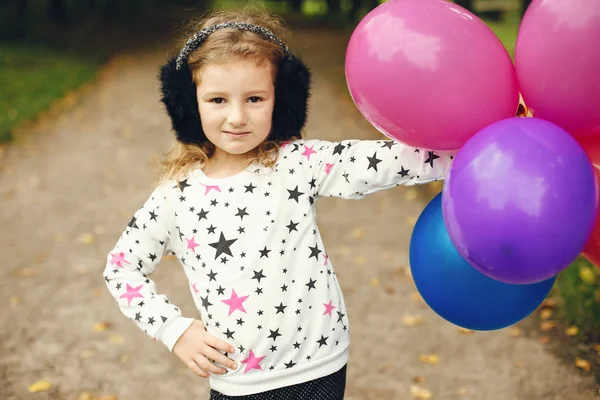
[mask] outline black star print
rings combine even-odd
[[[203,207],[200,212],[196,214],[198,217],[198,221],[199,221],[203,219],[207,219],[207,214],[211,211],[205,211],[204,212]]]
[[[432,151],[428,151],[428,157],[425,161],[424,163],[426,164],[430,164],[430,165],[433,169],[433,166],[434,160],[440,158]]]
[[[315,285],[316,281],[317,280],[312,280],[312,278],[309,278],[309,282],[306,284],[304,285],[308,286],[308,288],[309,292],[311,288],[314,289],[316,289]]]
[[[257,279],[257,280],[259,283],[260,284],[262,278],[266,278],[265,274],[264,276],[263,274],[263,270],[262,269],[259,271],[252,271],[254,272],[254,276],[250,279]]]
[[[342,143],[338,143],[334,148],[333,153],[333,155],[338,154],[340,154],[341,156],[343,149],[344,151],[345,147]]]
[[[253,190],[258,187],[254,186],[253,186],[252,182],[250,185],[245,186],[246,191],[244,192],[246,193],[248,192],[253,193]]]
[[[298,189],[298,184],[293,190],[287,189],[288,193],[289,191],[289,196],[288,200],[290,199],[294,199],[298,204],[299,202],[299,197],[304,194],[303,192],[299,192]]]
[[[202,302],[202,306],[205,307],[205,310],[208,311],[208,307],[213,305],[208,300],[208,294],[205,298],[201,297]]]
[[[228,337],[226,338],[233,339],[233,335],[235,332],[230,331],[228,327],[226,332],[223,332],[224,335]]]
[[[286,369],[291,368],[295,365],[297,364],[295,363],[291,360],[290,359],[289,363],[285,363],[284,365],[286,366]]]
[[[139,228],[136,223],[137,220],[135,216],[134,215],[128,224],[128,227],[135,228],[135,229],[139,229]]]
[[[237,216],[239,216],[242,221],[243,219],[243,217],[249,215],[246,211],[247,206],[242,209],[238,208],[238,213],[234,215]]]
[[[153,325],[155,321],[154,318],[155,317],[149,317],[148,320],[148,324]]]
[[[390,149],[393,148],[391,147],[395,145],[398,143],[394,143],[396,142],[389,140],[391,141],[384,141],[382,146],[383,147],[381,148],[386,147]]]
[[[206,275],[210,278],[209,281],[213,281],[214,279],[216,282],[216,275],[219,273],[214,273],[211,268],[211,270],[209,274]]]
[[[341,311],[336,311],[338,315],[338,321],[336,322],[341,322],[343,317],[346,315],[340,312]]]
[[[291,220],[290,219],[290,224],[286,226],[289,230],[288,234],[289,233],[291,233],[294,229],[294,231],[298,231],[297,228],[296,228],[299,223],[295,223]]]
[[[321,339],[316,342],[319,343],[319,348],[323,345],[327,345],[327,344],[326,340],[327,342],[328,337],[323,337],[325,336],[321,335]]]
[[[278,306],[274,306],[277,310],[276,314],[280,313],[280,311],[283,315],[284,313],[284,311],[287,306],[283,305],[280,301],[280,305]]]
[[[371,167],[372,168],[377,172],[377,164],[382,161],[381,159],[377,159],[376,153],[376,151],[372,157],[367,157],[369,164],[367,168],[368,171]]]
[[[401,169],[397,174],[401,175],[402,177],[406,177],[408,174],[410,170],[405,169],[404,166],[401,166]]]
[[[314,256],[318,261],[318,256],[320,252],[322,252],[323,251],[319,249],[317,244],[315,244],[315,247],[308,246],[311,251],[309,258],[313,257]]]
[[[217,290],[218,294],[223,295],[224,295],[225,288],[222,288],[221,284],[218,289],[217,287]]]
[[[141,317],[142,319],[141,313],[137,312],[135,315],[135,319],[137,322],[141,322]]]
[[[236,320],[237,324],[238,325],[242,326],[245,321],[241,318],[240,318]]]
[[[183,192],[186,187],[190,187],[191,185],[187,184],[187,179],[179,182],[178,183],[178,188]]]
[[[282,292],[285,291],[287,291],[288,286],[284,284],[285,285],[281,286]]]
[[[238,239],[233,239],[229,240],[225,239],[223,232],[221,232],[220,237],[218,242],[211,243],[208,245],[216,249],[215,261],[222,253],[224,253],[233,257],[232,252],[231,254],[230,246]]]
[[[270,351],[273,351],[271,352],[277,351],[277,347],[274,345],[272,345],[270,349]]]
[[[293,344],[293,345],[295,349],[299,349],[300,347],[300,343],[296,342]]]
[[[268,258],[268,253],[272,250],[268,250],[265,245],[265,248],[263,250],[259,250],[259,251],[261,254],[260,258],[264,257]]]
[[[279,332],[279,327],[276,331],[270,330],[270,336],[269,334],[268,338],[272,338],[275,342],[278,336],[282,336]]]
[[[158,220],[156,219],[158,216],[158,215],[154,213],[154,209],[153,211],[148,212],[150,213],[150,220],[156,220],[154,221]]]
[[[158,257],[154,254],[149,254],[149,256],[148,256],[152,262]]]

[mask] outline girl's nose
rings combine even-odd
[[[228,122],[232,125],[236,126],[240,126],[245,124],[247,119],[245,111],[242,106],[232,106],[230,112],[228,116]]]

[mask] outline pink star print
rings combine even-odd
[[[245,313],[246,313],[246,311],[243,305],[243,303],[249,296],[247,295],[242,297],[238,297],[234,289],[232,289],[232,293],[231,298],[226,300],[222,300],[222,302],[230,306],[229,313],[228,315],[231,315],[235,310],[239,310]]]
[[[128,302],[128,307],[130,304],[132,299],[138,297],[142,298],[145,297],[141,294],[139,292],[143,286],[144,285],[140,285],[136,287],[131,287],[127,282],[126,287],[126,292],[121,295],[120,298],[127,298]]]
[[[331,169],[333,166],[333,164],[327,163],[325,165],[325,170],[326,174],[329,174]]]
[[[127,260],[126,262],[125,256],[123,252],[116,254],[111,253],[111,264],[119,267],[121,268],[124,266],[121,264],[130,264]]]
[[[290,144],[291,141],[287,140],[289,141],[285,141],[280,144],[281,149],[282,148],[286,148],[285,147]]]
[[[323,304],[325,307],[325,313],[324,311],[323,315],[329,314],[331,317],[331,314],[332,310],[336,308],[336,307],[331,304],[332,303],[331,299],[328,304]]]
[[[307,157],[308,160],[310,160],[310,157],[311,155],[317,153],[315,152],[317,151],[313,150],[314,146],[310,147],[309,147],[305,145],[304,148],[305,148],[303,153],[302,154],[302,155]]]
[[[195,282],[192,286],[192,287],[194,291],[194,293],[199,293],[199,291],[196,287],[197,282],[196,284]]]
[[[195,241],[195,237],[194,235],[191,239],[187,239],[186,237],[187,245],[187,249],[191,249],[195,254],[195,249],[199,244],[198,245]]]
[[[215,190],[219,192],[221,192],[220,187],[217,185],[205,185],[203,183],[203,186],[205,186],[206,190],[205,191],[205,196],[209,194],[211,190]]]
[[[245,359],[241,361],[242,363],[246,364],[246,366],[244,372],[245,373],[253,369],[257,369],[262,370],[261,366],[258,364],[267,356],[257,357],[254,355],[253,350],[250,350],[249,356]]]
[[[328,255],[326,254],[323,255],[324,259],[324,264],[322,265],[327,265],[328,259]]]

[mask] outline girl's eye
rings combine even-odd
[[[254,97],[250,97],[249,99],[252,103],[256,103],[262,100],[261,98],[257,96],[252,96]]]
[[[217,104],[223,104],[221,103],[225,100],[222,98],[214,98],[209,101],[212,102],[213,102]]]

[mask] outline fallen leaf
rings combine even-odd
[[[440,359],[438,354],[433,353],[431,354],[422,354],[419,356],[419,360],[424,363],[432,365],[436,365],[439,364]]]
[[[411,201],[412,201],[418,198],[418,193],[416,189],[414,189],[410,188],[405,191],[405,195],[404,196],[406,200]]]
[[[20,298],[17,296],[12,296],[10,299],[10,305],[13,307],[15,307],[20,304]]]
[[[569,326],[565,331],[566,335],[571,336],[576,336],[579,332],[579,328],[576,326]]]
[[[360,256],[355,259],[355,263],[359,265],[363,265],[367,263],[368,261],[368,259],[367,258],[363,256]]]
[[[79,394],[78,399],[79,400],[95,400],[95,396],[93,393],[89,392],[83,392]]]
[[[509,331],[509,336],[516,338],[521,336],[522,334],[522,330],[518,327],[510,327],[508,333]]]
[[[468,390],[464,388],[459,388],[457,392],[458,395],[461,396],[466,396],[468,394]]]
[[[548,320],[552,317],[553,313],[553,311],[552,310],[548,308],[545,308],[540,311],[540,318],[543,320]]]
[[[423,324],[425,321],[423,317],[422,316],[414,315],[405,315],[402,319],[402,323],[407,326],[413,326]]]
[[[353,238],[363,238],[365,235],[365,230],[361,228],[357,228],[352,231],[351,234]]]
[[[95,398],[94,400],[118,400],[117,396],[111,395],[103,395],[105,396],[100,396]]]
[[[35,268],[31,267],[27,267],[25,268],[24,268],[19,271],[19,275],[23,277],[27,278],[35,276],[39,274],[39,271]]]
[[[600,355],[600,344],[595,344],[593,347],[593,349],[599,353]]]
[[[540,329],[545,332],[553,329],[557,326],[557,322],[555,321],[543,321],[540,325]]]
[[[95,241],[95,237],[94,235],[89,233],[84,233],[86,234],[82,234],[78,239],[79,242],[85,244],[90,244],[94,242]]]
[[[104,291],[104,289],[100,288],[95,288],[93,291],[93,295],[96,297],[101,297],[103,295]]]
[[[542,303],[542,307],[554,308],[556,306],[557,302],[555,299],[551,298],[546,298]]]
[[[82,359],[83,358],[89,358],[94,356],[95,355],[95,351],[91,350],[83,350],[80,355]]]
[[[581,280],[585,283],[589,284],[593,284],[595,281],[595,277],[596,275],[594,270],[590,267],[582,267],[579,271],[579,276]]]
[[[52,383],[46,380],[40,380],[35,382],[29,386],[29,392],[32,393],[44,392],[49,390],[53,387]]]
[[[103,321],[103,322],[96,323],[94,326],[94,330],[98,332],[101,332],[106,330],[110,328],[112,325],[111,323]]]
[[[412,379],[413,382],[417,384],[422,384],[426,382],[426,378],[422,376],[414,376]]]
[[[410,227],[414,227],[417,221],[418,217],[414,216],[411,216],[406,219],[406,221],[408,226]]]
[[[393,287],[389,286],[385,286],[385,291],[388,295],[392,295],[395,294],[396,290]]]
[[[577,357],[575,360],[575,364],[578,368],[582,369],[587,372],[588,371],[590,371],[591,367],[591,363],[588,361]]]
[[[419,292],[412,292],[410,295],[410,299],[414,302],[420,305],[425,305],[426,303],[422,297]]]
[[[130,357],[126,355],[124,355],[120,357],[120,361],[122,364],[126,364],[127,363],[130,361]]]
[[[381,258],[386,261],[390,261],[393,259],[394,253],[395,252],[389,251],[385,251],[381,254]]]
[[[410,390],[411,394],[415,399],[422,400],[427,400],[432,398],[432,393],[427,389],[420,387],[421,386],[412,385]]]
[[[547,344],[550,343],[551,339],[551,337],[549,336],[542,336],[538,339],[539,341],[539,342],[543,344]]]
[[[116,334],[111,334],[109,338],[109,341],[113,344],[120,344],[124,343],[124,338],[122,335]]]
[[[523,363],[519,361],[515,361],[514,364],[515,367],[518,368],[524,368],[524,367]]]
[[[380,284],[380,280],[377,278],[371,278],[370,283],[370,285],[374,287],[378,287]]]
[[[382,365],[378,368],[378,370],[381,374],[382,373],[393,369],[394,368],[394,364],[392,363],[387,363]]]
[[[457,328],[460,333],[465,334],[473,334],[474,332],[473,330],[465,328],[459,327]]]

